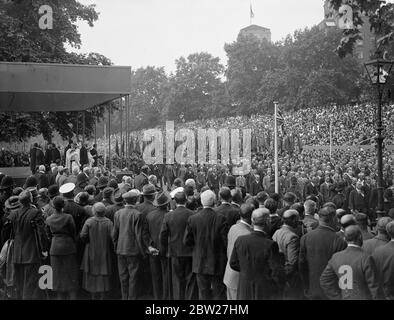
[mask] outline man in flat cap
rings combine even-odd
[[[216,196],[213,191],[207,190],[201,194],[201,202],[204,208],[189,218],[188,221],[184,238],[184,244],[191,247],[193,250],[192,256],[193,264],[192,272],[196,274],[200,300],[223,300],[226,296],[226,289],[222,281],[226,264],[227,237],[228,229],[226,218],[222,215],[214,211]]]
[[[32,194],[28,191],[23,191],[19,196],[19,201],[22,207],[10,214],[8,218],[12,224],[14,232],[14,240],[13,257],[12,261],[15,269],[15,284],[17,291],[17,299],[30,300],[35,299],[39,299],[41,291],[38,286],[39,275],[38,270],[42,262],[42,254],[40,246],[44,241],[37,243],[36,232],[33,226],[43,225],[41,212],[32,205]],[[43,234],[37,233],[38,236]]]
[[[283,224],[280,229],[275,232],[272,238],[279,246],[279,252],[284,255],[284,268],[286,276],[286,287],[284,291],[284,299],[301,299],[303,295],[302,292],[298,270],[298,259],[299,255],[300,239],[296,232],[299,219],[299,212],[293,209],[285,211],[283,215]]]
[[[142,258],[148,253],[153,253],[157,254],[157,250],[149,246],[150,241],[149,236],[149,231],[141,213],[136,209],[135,205],[140,195],[134,189],[122,195],[126,204],[124,208],[116,212],[114,216],[114,226],[112,234],[112,238],[118,259],[118,268],[123,300],[136,300],[141,291],[139,290],[137,280],[140,275],[140,270]]]
[[[394,300],[394,221],[390,221],[386,226],[387,233],[391,240],[386,244],[377,248],[372,255],[374,261],[377,269],[379,284],[381,289],[381,293],[384,299],[389,300]]]
[[[378,220],[376,228],[377,232],[377,235],[371,239],[365,240],[363,243],[363,249],[368,253],[372,255],[377,248],[386,244],[390,241],[390,238],[387,232],[386,228],[387,224],[391,222],[393,220],[389,217],[383,217]]]
[[[315,229],[302,236],[300,241],[299,270],[301,278],[303,283],[305,296],[309,299],[316,299],[318,300],[327,298],[321,288],[319,280],[324,269],[334,253],[344,250],[348,244],[337,234],[335,229],[337,224],[336,215],[336,210],[330,207],[324,207],[319,212],[319,226]]]
[[[320,278],[320,284],[326,296],[332,300],[365,300],[378,299],[379,288],[376,268],[372,257],[362,249],[363,240],[361,231],[358,226],[352,225],[345,228],[345,239],[348,245],[345,250],[335,253],[329,261]]]
[[[340,228],[341,228],[337,233],[337,235],[341,237],[342,239],[346,239],[345,238],[344,232],[347,227],[351,225],[356,225],[356,221],[353,214],[346,214],[342,216],[340,220]]]
[[[240,272],[239,277],[239,283],[237,295],[237,300],[266,300],[277,299],[281,297],[281,290],[283,286],[283,268],[280,261],[279,249],[277,243],[269,239],[268,232],[270,229],[270,213],[268,209],[260,208],[253,211],[252,218],[253,231],[251,234],[238,237],[235,243],[230,259],[230,267],[236,271]]]

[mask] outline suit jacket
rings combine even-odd
[[[187,246],[183,243],[183,239],[185,232],[188,220],[194,213],[194,212],[190,210],[185,207],[179,206],[175,210],[170,212],[165,215],[160,233],[160,241],[162,249],[166,252],[168,257],[192,257],[192,252],[191,248]]]
[[[320,278],[320,283],[321,287],[328,298],[334,300],[342,299],[345,300],[366,300],[377,299],[379,290],[377,274],[375,264],[371,256],[365,252],[362,248],[358,247],[349,246],[344,250],[334,254],[328,263]],[[351,288],[339,288],[340,279],[347,275],[351,278],[347,278],[346,285],[352,285]],[[341,269],[345,266],[351,268],[345,271]]]
[[[193,261],[192,269],[193,273],[209,275],[216,275],[223,276],[227,260],[226,255],[228,228],[226,218],[222,215],[217,213],[211,208],[205,208],[192,216],[189,217],[184,237],[184,244],[188,246],[192,247],[192,255]]]
[[[306,296],[315,299],[325,299],[326,297],[320,286],[320,277],[324,269],[334,253],[344,250],[347,246],[346,242],[337,235],[333,229],[327,226],[320,225],[315,229],[302,236],[300,243],[299,266],[299,271],[306,290]]]
[[[144,202],[137,205],[136,208],[146,219],[147,214],[152,211],[156,210],[156,208],[151,201],[145,200],[144,201]]]
[[[251,234],[238,237],[234,245],[230,260],[230,267],[236,271],[240,272],[239,277],[239,282],[237,296],[237,300],[266,300],[278,298],[283,284],[283,270],[279,253],[278,245],[273,241],[267,238],[265,233],[254,230]]]
[[[50,183],[48,175],[44,173],[40,172],[36,173],[36,175],[38,183],[38,187],[39,189],[44,188],[48,188],[50,185]]]
[[[287,276],[292,277],[298,270],[298,261],[299,255],[300,241],[299,237],[292,228],[284,224],[280,229],[276,231],[272,238],[278,245],[279,249],[279,252],[283,254],[285,259],[284,269]]]
[[[222,214],[226,219],[228,227],[229,228],[236,223],[240,218],[240,209],[233,206],[229,203],[224,203],[214,209],[217,213]]]
[[[357,190],[352,190],[349,195],[349,209],[352,210],[356,210],[363,213],[368,214],[369,210],[369,200],[366,195],[362,196]]]
[[[391,241],[386,244],[376,249],[372,255],[376,265],[378,274],[379,284],[382,289],[382,293],[385,299],[394,300],[394,242]]]
[[[319,226],[319,224],[318,220],[313,217],[313,216],[308,214],[307,216],[306,214],[302,222],[305,226],[307,230],[307,232],[311,231],[315,229]]]
[[[124,208],[116,212],[114,216],[114,225],[112,233],[112,237],[117,255],[134,256],[145,256],[147,250],[146,249],[149,244],[149,232],[147,229],[147,225],[144,221],[144,218],[140,212],[136,210],[135,206],[127,205]]]
[[[363,243],[363,248],[368,254],[372,255],[377,248],[386,244],[390,241],[388,237],[384,235],[380,234],[379,234],[374,237],[374,238],[367,240],[366,239]]]
[[[311,195],[318,196],[319,194],[319,189],[317,185],[313,186],[311,182],[308,182],[304,187],[304,199]]]
[[[84,164],[89,164],[88,152],[86,148],[83,145],[80,150],[80,162],[81,166],[86,165]]]
[[[159,249],[159,254],[165,256],[165,251],[164,253],[161,247],[160,239],[159,239],[164,217],[167,213],[168,212],[165,207],[160,207],[162,208],[157,208],[153,211],[149,212],[146,217],[151,243],[149,244],[158,249]]]
[[[323,182],[320,187],[320,192],[322,196],[323,203],[329,202],[331,199],[330,200],[331,190],[330,192],[331,183],[326,184],[328,183]]]
[[[250,226],[240,220],[230,228],[228,235],[227,257],[228,261],[226,265],[226,268],[224,276],[223,282],[227,287],[235,290],[238,288],[239,278],[239,272],[232,269],[229,263],[234,246],[236,240],[241,236],[250,234],[253,230],[251,226]]]

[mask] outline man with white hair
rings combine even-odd
[[[185,245],[192,247],[192,272],[196,274],[200,300],[226,300],[226,288],[223,283],[223,278],[226,265],[226,256],[228,228],[226,218],[222,215],[217,213],[213,210],[216,200],[216,196],[213,191],[207,190],[201,194],[201,201],[203,209],[188,219],[184,240]]]
[[[253,231],[251,234],[238,237],[234,245],[230,260],[230,267],[239,273],[239,282],[237,296],[237,300],[270,300],[280,298],[284,280],[284,275],[277,243],[269,239],[270,221],[270,211],[265,208],[260,208],[253,211],[252,218]]]

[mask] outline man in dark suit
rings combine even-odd
[[[36,177],[38,182],[38,189],[44,188],[48,188],[50,185],[49,177],[45,172],[45,167],[44,165],[40,165],[39,167],[39,171],[36,173]]]
[[[38,145],[36,142],[31,149],[30,152],[30,168],[32,172],[33,176],[35,174],[36,170],[36,154]]]
[[[307,197],[312,195],[318,197],[319,195],[319,178],[317,177],[313,177],[312,180],[305,184],[304,189],[304,199],[308,198]]]
[[[140,174],[135,177],[135,182],[134,180],[135,188],[138,189],[140,191],[142,191],[142,189],[145,185],[149,183],[148,179],[148,175],[147,175],[149,168],[148,166],[144,165],[141,169],[141,170]]]
[[[98,163],[98,158],[97,145],[95,144],[93,144],[93,146],[91,150],[90,149],[90,153],[92,156],[94,161],[93,163],[93,167],[97,167]]]
[[[169,205],[171,198],[164,192],[162,192],[157,194],[153,204],[156,209],[148,213],[146,217],[150,238],[150,245],[159,250],[159,254],[150,256],[149,259],[151,271],[151,278],[153,286],[153,292],[155,300],[168,300],[170,297],[169,278],[168,269],[168,260],[166,256],[166,251],[162,250],[159,237],[164,218],[164,217],[168,212]]]
[[[115,250],[118,257],[118,271],[121,284],[122,300],[136,300],[140,292],[137,281],[141,266],[142,257],[148,253],[158,255],[158,250],[149,245],[150,241],[147,226],[140,212],[136,209],[135,205],[140,195],[132,190],[126,193],[122,196],[126,203],[125,207],[114,214],[114,226],[112,234],[112,239],[114,243]]]
[[[304,204],[304,210],[305,208],[304,215],[303,224],[305,225],[307,232],[311,231],[317,228],[319,224],[318,220],[316,219],[315,218],[316,204],[314,201],[310,200],[306,200]]]
[[[363,238],[360,227],[353,225],[345,228],[345,239],[348,245],[346,249],[334,254],[328,263],[320,278],[320,284],[326,296],[332,300],[366,300],[377,299],[379,287],[375,264],[371,256],[362,249]]]
[[[232,225],[233,225],[239,220],[240,216],[240,211],[239,209],[232,206],[231,203],[232,198],[230,189],[226,187],[222,187],[219,193],[219,196],[221,200],[221,205],[218,207],[214,209],[217,213],[221,214],[226,217],[227,224],[230,229]]]
[[[394,221],[387,224],[386,229],[387,233],[390,237],[391,241],[386,244],[377,248],[372,255],[376,265],[377,269],[380,287],[382,289],[382,293],[385,299],[390,300],[394,300]]]
[[[200,300],[224,300],[226,297],[226,290],[223,282],[223,277],[227,260],[226,255],[228,227],[225,217],[213,210],[215,203],[216,197],[213,191],[207,190],[201,194],[201,201],[203,209],[189,218],[184,238],[184,244],[190,246],[193,251],[192,255],[193,263],[192,271],[196,274]]]
[[[335,228],[337,224],[336,210],[331,207],[324,207],[319,212],[319,226],[315,229],[302,236],[300,243],[299,268],[300,275],[304,286],[304,291],[307,298],[312,299],[326,299],[319,282],[321,274],[334,253],[344,250],[347,246],[345,241],[336,234]]]
[[[42,263],[41,254],[38,249],[33,222],[35,226],[43,225],[42,217],[42,213],[33,206],[32,205],[32,194],[28,191],[23,191],[19,196],[19,202],[21,203],[22,207],[12,212],[8,218],[12,223],[14,234],[14,243],[12,260],[15,270],[15,286],[17,290],[17,298],[25,300],[39,299],[41,291],[38,286],[40,274],[37,272]]]
[[[192,270],[192,251],[190,247],[184,245],[183,240],[188,220],[194,213],[194,212],[186,208],[187,199],[184,192],[177,192],[174,197],[176,204],[176,209],[165,215],[160,234],[160,241],[162,250],[167,253],[167,257],[169,257],[171,266],[172,290],[172,298],[175,300],[190,300],[192,292],[191,290]]]
[[[84,166],[89,164],[88,152],[87,148],[87,144],[83,144],[80,150],[80,160],[81,170]]]
[[[230,267],[236,271],[240,272],[237,296],[237,300],[263,300],[278,299],[281,295],[284,279],[284,274],[278,247],[278,244],[268,238],[270,215],[269,209],[260,208],[253,211],[252,218],[252,222],[254,230],[251,234],[238,237],[234,245],[230,260]]]

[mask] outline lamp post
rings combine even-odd
[[[377,184],[377,191],[378,195],[377,208],[376,213],[378,218],[384,215],[383,196],[383,145],[384,137],[382,133],[383,132],[382,111],[382,98],[384,90],[384,86],[386,85],[388,76],[389,76],[394,63],[394,60],[387,60],[378,58],[374,60],[369,61],[364,64],[369,78],[372,84],[377,87],[378,99],[378,104],[376,112],[376,130],[377,134],[376,138],[377,146],[378,177]]]

